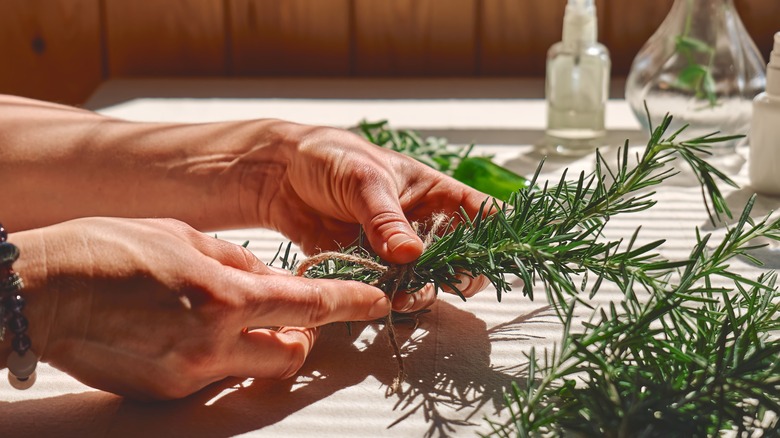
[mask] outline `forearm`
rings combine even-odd
[[[15,231],[37,227],[85,216],[170,217],[180,219],[200,229],[211,229],[256,225],[258,191],[273,190],[265,185],[285,164],[279,149],[286,149],[303,128],[289,123],[267,120],[203,124],[169,124],[135,123],[108,118],[90,111],[8,96],[0,96],[0,185],[3,191],[3,201],[0,205],[0,216],[8,228]],[[244,166],[252,166],[251,181],[246,180],[248,173]],[[252,203],[241,197],[253,197]],[[247,184],[253,185],[251,194]]]

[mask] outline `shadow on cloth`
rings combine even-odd
[[[742,213],[751,198],[756,197],[749,216],[756,222],[766,219],[770,222],[778,219],[777,205],[780,197],[758,194],[750,185],[729,194],[726,198],[727,204],[732,213],[732,218],[722,217],[720,222],[714,225],[709,222],[702,225],[701,229],[706,232],[713,233],[718,232],[723,233],[732,228],[737,224]],[[752,258],[761,262],[763,268],[767,270],[780,270],[780,242],[767,238],[761,237],[751,240],[752,248],[745,253]],[[742,254],[737,257],[749,264],[754,264],[753,260]]]
[[[109,436],[226,437],[264,429],[311,405],[318,403],[342,389],[356,385],[373,375],[384,387],[375,389],[383,392],[398,372],[383,327],[375,325],[354,325],[351,336],[343,325],[337,324],[325,330],[298,378],[286,381],[241,379],[230,379],[216,383],[185,399],[153,403],[140,403],[100,391],[65,395],[51,398],[0,404],[0,430],[3,436]],[[387,427],[391,428],[413,415],[425,415],[428,427],[425,436],[446,436],[465,426],[471,428],[473,415],[488,403],[500,408],[504,388],[521,374],[521,369],[498,369],[490,364],[491,342],[523,341],[518,329],[524,322],[549,312],[546,307],[489,330],[481,319],[440,300],[428,314],[423,315],[416,330],[411,325],[397,324],[398,337],[403,340],[407,377],[403,392],[388,399],[393,411],[387,413]],[[357,339],[360,331],[377,328],[380,332],[370,343],[363,345]]]

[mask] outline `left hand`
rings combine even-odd
[[[22,254],[14,266],[25,280],[26,316],[30,322],[28,331],[35,352],[45,361],[92,387],[142,399],[181,398],[225,377],[288,378],[295,374],[308,356],[320,326],[331,322],[371,320],[386,316],[391,307],[383,291],[359,282],[309,279],[280,274],[262,263],[244,248],[210,237],[174,220],[84,218],[12,235]],[[7,343],[0,343],[0,352],[8,354]]]

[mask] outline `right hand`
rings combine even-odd
[[[256,259],[248,250],[201,233],[180,222],[171,220],[87,218],[11,235],[9,240],[20,248],[21,256],[14,266],[25,281],[26,314],[30,322],[29,332],[35,352],[45,361],[93,387],[140,399],[166,399],[183,397],[225,377],[285,378],[293,376],[303,363],[316,337],[317,327],[330,322],[372,320],[387,315],[392,305],[381,290],[361,283],[336,280],[312,280],[279,273]]]
[[[434,213],[443,213],[457,221],[462,209],[470,219],[481,213],[481,206],[489,196],[400,153],[374,145],[353,133],[339,129],[281,123],[277,128],[281,134],[273,158],[257,159],[259,151],[240,153],[236,168],[249,180],[258,182],[244,184],[244,190],[250,192],[234,198],[247,202],[241,210],[247,212],[245,217],[257,217],[256,224],[278,230],[295,243],[307,254],[314,254],[323,250],[334,250],[352,244],[364,231],[367,242],[381,259],[394,264],[413,263],[424,252],[424,243],[409,222],[429,223]],[[436,291],[431,284],[411,294],[399,293],[394,296],[393,308],[402,312],[413,312],[430,306],[436,299]],[[472,277],[465,273],[458,276],[458,286],[463,296],[470,297],[487,287],[489,282],[485,276]]]

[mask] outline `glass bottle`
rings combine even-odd
[[[563,154],[577,154],[591,151],[602,144],[605,133],[605,109],[608,96],[611,63],[609,53],[606,47],[597,42],[597,27],[596,10],[594,0],[569,0],[565,10],[562,40],[551,47],[547,54],[546,77],[547,124],[545,139],[546,147],[552,152]]]
[[[749,174],[751,186],[760,193],[776,196],[780,195],[780,31],[774,35],[774,43],[767,69],[767,82],[766,91],[760,94],[754,99],[750,133],[749,166]]]
[[[749,127],[753,98],[764,89],[766,83],[765,64],[759,51],[744,27],[732,0],[675,0],[669,13],[658,29],[644,45],[634,60],[626,84],[626,99],[641,124],[648,126],[646,104],[653,122],[658,122],[667,112],[675,118],[670,130],[674,131],[687,124],[685,138],[719,132],[729,135],[746,133]],[[715,152],[728,153],[733,152],[738,140],[720,146]]]

